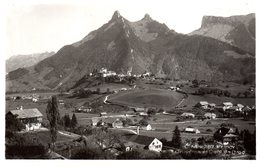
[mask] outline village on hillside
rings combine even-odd
[[[24,93],[14,92],[6,95],[6,159],[13,159],[255,159],[256,148],[255,85],[244,84],[244,85],[228,82],[213,83],[202,80],[185,81],[177,79],[173,80],[163,77],[157,77],[149,72],[133,76],[131,70],[125,73],[118,74],[105,68],[102,68],[86,75],[77,85],[76,89],[62,90],[56,92],[40,91],[34,88],[29,92]]]

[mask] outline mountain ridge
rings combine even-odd
[[[254,66],[255,60],[251,53],[225,42],[202,35],[188,35],[180,34],[170,29],[165,25],[154,20],[147,14],[140,20],[132,23],[123,17],[116,11],[108,22],[98,29],[91,32],[81,40],[70,45],[64,46],[54,55],[41,61],[31,68],[26,71],[16,71],[24,75],[17,79],[11,79],[7,75],[7,82],[11,83],[16,82],[6,89],[13,90],[19,89],[20,84],[29,89],[38,85],[42,89],[49,89],[70,88],[85,75],[96,69],[100,69],[104,67],[118,73],[127,73],[130,69],[134,75],[149,71],[160,77],[167,77],[179,79],[203,79],[211,81],[219,80],[238,81],[242,81],[248,78],[254,78],[255,68]],[[26,80],[32,80],[27,86],[22,83]],[[231,63],[234,67],[230,68]]]

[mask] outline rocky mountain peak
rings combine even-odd
[[[141,20],[152,21],[153,20],[150,16],[149,14],[145,14],[144,18]]]
[[[119,12],[120,11],[116,10],[113,15],[112,18],[112,20],[116,20],[121,18],[122,17]]]

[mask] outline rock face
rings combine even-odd
[[[204,16],[202,20],[202,24],[200,29],[196,30],[189,34],[190,35],[194,35],[196,34],[214,38],[230,44],[240,48],[252,54],[253,55],[255,55],[255,14],[247,14],[249,15],[245,15],[226,17],[225,17]]]
[[[11,71],[15,70],[19,68],[24,68],[35,65],[36,64],[42,60],[55,54],[55,52],[43,52],[45,53],[40,53],[25,55],[19,55],[13,56],[6,60],[6,71],[7,73]]]
[[[91,72],[95,69],[100,69],[103,67],[118,73],[125,73],[131,69],[133,74],[138,74],[149,71],[159,76],[166,76],[171,78],[186,79],[202,79],[212,81],[217,81],[221,80],[238,82],[246,79],[254,82],[255,68],[255,61],[254,54],[244,49],[213,38],[201,35],[185,35],[177,33],[173,30],[170,30],[167,26],[156,21],[146,14],[144,18],[136,22],[131,22],[123,17],[116,11],[109,22],[105,24],[97,30],[91,32],[85,37],[81,41],[62,47],[56,54],[41,61],[37,64],[25,70],[13,71],[12,76],[19,72],[21,75],[17,78],[7,76],[7,90],[11,91],[20,90],[29,90],[33,87],[40,89],[47,89],[70,88],[85,75]],[[208,24],[206,20],[205,27]]]

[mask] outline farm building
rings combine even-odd
[[[59,104],[64,105],[64,100],[59,100],[59,102],[58,100]]]
[[[245,107],[241,104],[237,104],[238,109],[236,110],[239,111],[243,111],[241,110]]]
[[[91,125],[93,126],[97,126],[97,122],[98,123],[100,119],[96,117],[92,117],[91,120]]]
[[[115,128],[122,128],[123,127],[123,123],[120,119],[116,118],[105,118],[107,119],[102,119],[102,123],[101,126],[103,126]]]
[[[152,130],[152,126],[149,124],[145,126],[144,125],[140,127],[140,129],[145,130]]]
[[[237,136],[232,128],[230,128],[222,127],[218,129],[214,134],[214,139],[221,142],[225,145],[232,143],[236,141],[237,141],[238,136]]]
[[[101,112],[100,114],[100,118],[101,117],[107,116],[107,112]]]
[[[147,110],[145,108],[139,107],[133,107],[135,108],[131,108],[136,112],[145,112]]]
[[[224,112],[225,110],[231,108],[229,107],[233,107],[233,104],[230,102],[224,102],[223,104],[223,108]]]
[[[208,107],[209,103],[206,101],[201,101],[194,106],[204,109],[208,109]]]
[[[163,146],[161,141],[156,138],[147,136],[137,135],[129,135],[125,136],[127,141],[128,141],[125,145],[128,150],[130,150],[134,147],[142,147],[140,148],[151,150],[149,151],[161,152]]]
[[[83,106],[81,106],[75,111],[80,112],[91,112],[93,110],[91,108]]]
[[[209,103],[208,106],[209,109],[214,109],[216,106],[216,104],[214,103]]]
[[[216,114],[208,112],[204,114],[204,117],[207,119],[215,119],[216,118]]]
[[[28,109],[12,110],[7,113],[8,114],[9,114],[16,117],[19,120],[25,125],[25,130],[27,131],[31,131],[36,130],[41,128],[41,124],[43,115],[42,114],[37,108],[32,108],[34,109]]]
[[[181,117],[190,118],[194,118],[195,116],[195,114],[189,113],[183,113],[182,112]]]
[[[197,129],[195,128],[186,128],[185,127],[184,132],[189,133],[196,133],[197,134],[201,132]]]

